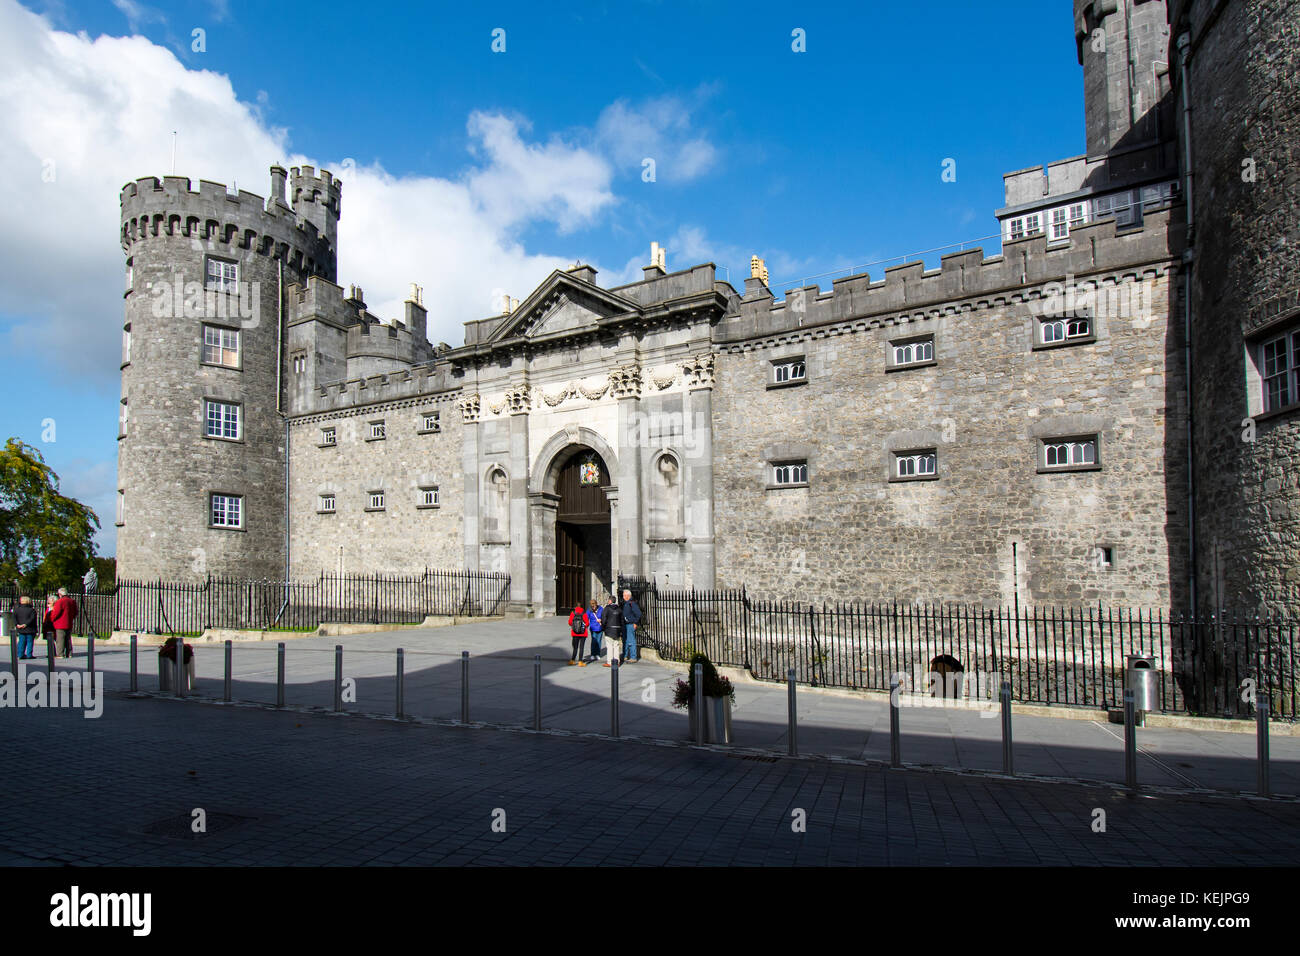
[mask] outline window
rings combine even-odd
[[[318,513],[335,513],[336,509],[336,498],[334,494],[321,494],[318,499]]]
[[[897,453],[895,459],[894,477],[899,479],[916,478],[930,478],[937,477],[937,456],[935,450],[931,450]]]
[[[121,364],[124,366],[130,363],[131,343],[131,323],[126,323],[123,327],[122,352],[122,357]]]
[[[242,528],[242,497],[223,494],[211,494],[210,499],[211,526],[215,528]]]
[[[321,429],[321,437],[320,446],[337,446],[337,433],[335,427],[327,427]]]
[[[203,325],[203,354],[202,361],[207,364],[238,368],[240,364],[240,330],[208,325]]]
[[[379,421],[373,421],[368,424],[367,439],[369,441],[385,440],[386,436],[385,422],[381,420]]]
[[[304,374],[307,368],[307,356],[303,353],[297,353],[292,358],[292,369],[295,374],[299,375]]]
[[[207,276],[206,289],[213,291],[231,293],[238,293],[238,263],[209,257],[207,261]]]
[[[1010,220],[1008,224],[1008,235],[1011,240],[1016,240],[1042,233],[1042,214],[1034,213]]]
[[[1043,456],[1039,467],[1044,470],[1074,469],[1087,470],[1099,467],[1096,435],[1069,439],[1054,439],[1043,442]]]
[[[427,411],[422,413],[421,420],[421,426],[419,430],[422,433],[431,433],[440,431],[440,413],[436,411]]]
[[[794,384],[806,381],[806,367],[804,359],[800,358],[791,360],[775,362],[772,363],[774,384]]]
[[[130,292],[133,288],[133,259],[128,259],[126,263],[125,282],[125,291]]]
[[[119,439],[127,435],[128,426],[129,408],[128,401],[125,397],[121,400],[120,415]]]
[[[381,490],[375,490],[368,493],[368,503],[367,511],[381,511],[385,510],[385,493]]]
[[[124,502],[125,496],[124,489],[117,489],[116,510],[115,524],[118,526],[124,525]]]
[[[237,440],[241,438],[240,415],[240,405],[210,400],[205,400],[205,437]]]
[[[773,465],[773,484],[779,486],[801,485],[808,483],[808,473],[806,461],[781,463]]]
[[[1050,236],[1052,240],[1059,240],[1068,238],[1068,233],[1069,227],[1067,219],[1067,210],[1063,207],[1052,210],[1051,215],[1051,231]]]
[[[1263,388],[1263,411],[1268,412],[1276,411],[1300,403],[1300,328],[1263,341],[1259,347],[1260,351],[1259,369]]]
[[[1127,191],[1118,193],[1101,197],[1092,201],[1093,218],[1097,218],[1114,214],[1116,227],[1124,227],[1142,224],[1142,208],[1140,202],[1135,202],[1133,192]]]
[[[427,509],[440,507],[438,486],[421,486],[419,490],[419,503],[418,507]]]
[[[1114,565],[1114,550],[1112,546],[1101,545],[1097,545],[1094,550],[1094,559],[1095,565],[1098,570],[1110,570]]]
[[[1040,320],[1039,344],[1044,345],[1064,344],[1079,341],[1094,341],[1090,316],[1084,315],[1075,315],[1073,316],[1048,316]]]
[[[933,335],[923,337],[897,341],[889,343],[887,367],[892,368],[930,364],[934,362],[934,339]]]

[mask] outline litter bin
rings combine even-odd
[[[1156,667],[1154,658],[1146,655],[1126,655],[1125,688],[1133,691],[1135,712],[1142,713],[1159,710],[1159,672]]]
[[[0,637],[8,638],[16,633],[16,621],[14,611],[4,611],[0,613]]]

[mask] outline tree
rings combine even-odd
[[[89,567],[94,556],[93,536],[99,527],[99,519],[89,507],[58,492],[59,477],[45,462],[39,450],[11,437],[0,452],[0,582],[17,581],[32,592],[43,593],[61,586],[72,588]]]

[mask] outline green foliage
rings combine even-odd
[[[735,697],[734,687],[729,679],[718,674],[716,668],[704,653],[695,653],[690,660],[687,681],[677,680],[674,687],[673,707],[680,709],[692,707],[695,694],[695,664],[702,664],[703,690],[705,697],[728,697],[734,705]]]
[[[88,569],[94,554],[93,537],[100,522],[92,509],[58,492],[59,477],[46,463],[38,450],[11,437],[0,451],[0,581],[17,581],[22,589],[34,593],[45,593],[64,586],[73,591],[77,581]]]

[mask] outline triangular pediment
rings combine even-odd
[[[636,303],[563,272],[555,271],[515,309],[490,338],[491,343],[519,337],[541,338],[577,332],[594,327],[602,320],[622,315],[640,315],[640,309]]]

